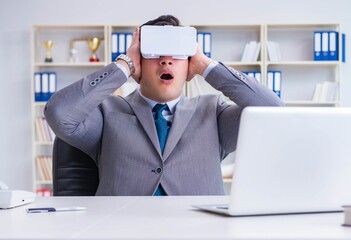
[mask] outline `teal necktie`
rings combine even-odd
[[[162,154],[163,153],[167,138],[170,125],[170,122],[166,122],[168,121],[163,117],[162,113],[164,110],[168,110],[169,111],[167,104],[156,104],[153,109],[153,115],[157,132],[158,137],[161,150]]]
[[[171,122],[169,122],[163,117],[162,113],[165,109],[169,111],[167,104],[156,104],[153,109],[153,115],[157,132],[158,137],[161,151],[163,153],[167,138],[170,126],[171,126]],[[159,185],[155,193],[154,192],[154,196],[163,196],[167,195],[161,185]]]

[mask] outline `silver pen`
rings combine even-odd
[[[27,213],[39,213],[56,212],[74,211],[83,211],[87,209],[84,207],[66,207],[62,208],[46,207],[42,207],[40,208],[28,208],[26,209]]]

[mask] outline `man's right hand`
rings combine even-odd
[[[138,83],[140,83],[141,71],[141,67],[140,60],[141,62],[140,47],[140,29],[138,26],[133,34],[133,36],[131,44],[127,51],[127,56],[130,57],[133,62],[135,66],[135,72],[132,76],[134,80]]]

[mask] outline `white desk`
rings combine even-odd
[[[351,239],[351,228],[342,227],[343,219],[343,213],[300,215],[253,217],[232,218],[193,210],[189,205],[198,204],[227,203],[229,197],[60,197],[38,198],[34,203],[9,210],[0,210],[0,239],[130,239],[251,239],[339,239]],[[70,207],[73,206],[86,206],[88,211],[76,212],[26,213],[25,209],[29,207]]]

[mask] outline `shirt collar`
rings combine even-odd
[[[166,102],[160,104],[162,104],[166,103],[168,106],[170,110],[171,114],[174,114],[175,108],[178,102],[180,101],[181,97],[180,95],[179,97],[173,100]],[[138,88],[138,91],[141,97],[148,103],[151,108],[152,108],[157,104],[159,103],[146,97],[141,93],[140,88]]]

